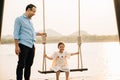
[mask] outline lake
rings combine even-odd
[[[81,48],[82,60],[83,64],[83,68],[88,68],[88,71],[78,72],[71,72],[70,75],[70,80],[120,80],[120,60],[119,55],[120,57],[120,44],[117,42],[107,42],[103,43],[97,42],[99,43],[82,43]],[[0,80],[17,80],[15,79],[16,75],[16,67],[18,58],[15,53],[14,50],[14,44],[3,44],[1,45],[0,46]],[[42,66],[43,52],[43,45],[41,44],[35,44],[36,48],[35,59],[34,58],[34,63],[32,67],[31,80],[43,80],[47,79],[51,80],[55,80],[55,73],[49,74],[42,74],[38,73],[38,70],[42,70]],[[66,47],[65,50],[69,52],[76,52],[78,51],[78,47],[76,43],[66,43]],[[49,56],[55,51],[57,51],[57,44],[46,44],[46,52]],[[70,57],[69,62],[70,68],[78,69],[77,68],[78,64],[77,63],[77,55]],[[47,70],[49,70],[52,61],[46,59]],[[60,77],[61,79],[59,80],[65,80],[65,74],[63,73],[61,73]]]

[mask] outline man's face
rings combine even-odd
[[[29,18],[30,18],[35,15],[36,11],[36,8],[34,7],[31,9],[29,9]]]

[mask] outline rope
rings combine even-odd
[[[44,56],[46,52],[46,37],[44,36],[42,36],[42,42],[44,46],[44,48],[43,52],[44,50],[43,55],[43,61],[42,70],[45,71],[46,71],[46,58]],[[45,7],[44,0],[43,1],[43,33],[45,33]]]
[[[81,54],[78,54],[78,70],[79,68],[80,63],[79,65],[80,62],[81,61],[81,68],[83,68],[82,58],[81,49],[81,43],[80,30],[80,0],[78,0],[78,52]],[[80,61],[79,61],[79,60],[80,60]]]

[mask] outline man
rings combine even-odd
[[[34,16],[36,12],[36,6],[32,4],[30,4],[26,6],[26,10],[25,13],[21,16],[16,18],[14,26],[14,34],[15,48],[15,52],[18,56],[18,62],[16,72],[16,76],[17,80],[22,80],[23,72],[24,69],[24,79],[26,80],[30,80],[31,69],[31,65],[32,66],[35,53],[35,46],[34,48],[35,37],[36,35],[39,36],[45,35],[46,37],[46,33],[35,33],[32,22],[31,21],[32,16]]]

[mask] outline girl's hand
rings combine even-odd
[[[47,56],[45,53],[44,55],[45,59]]]

